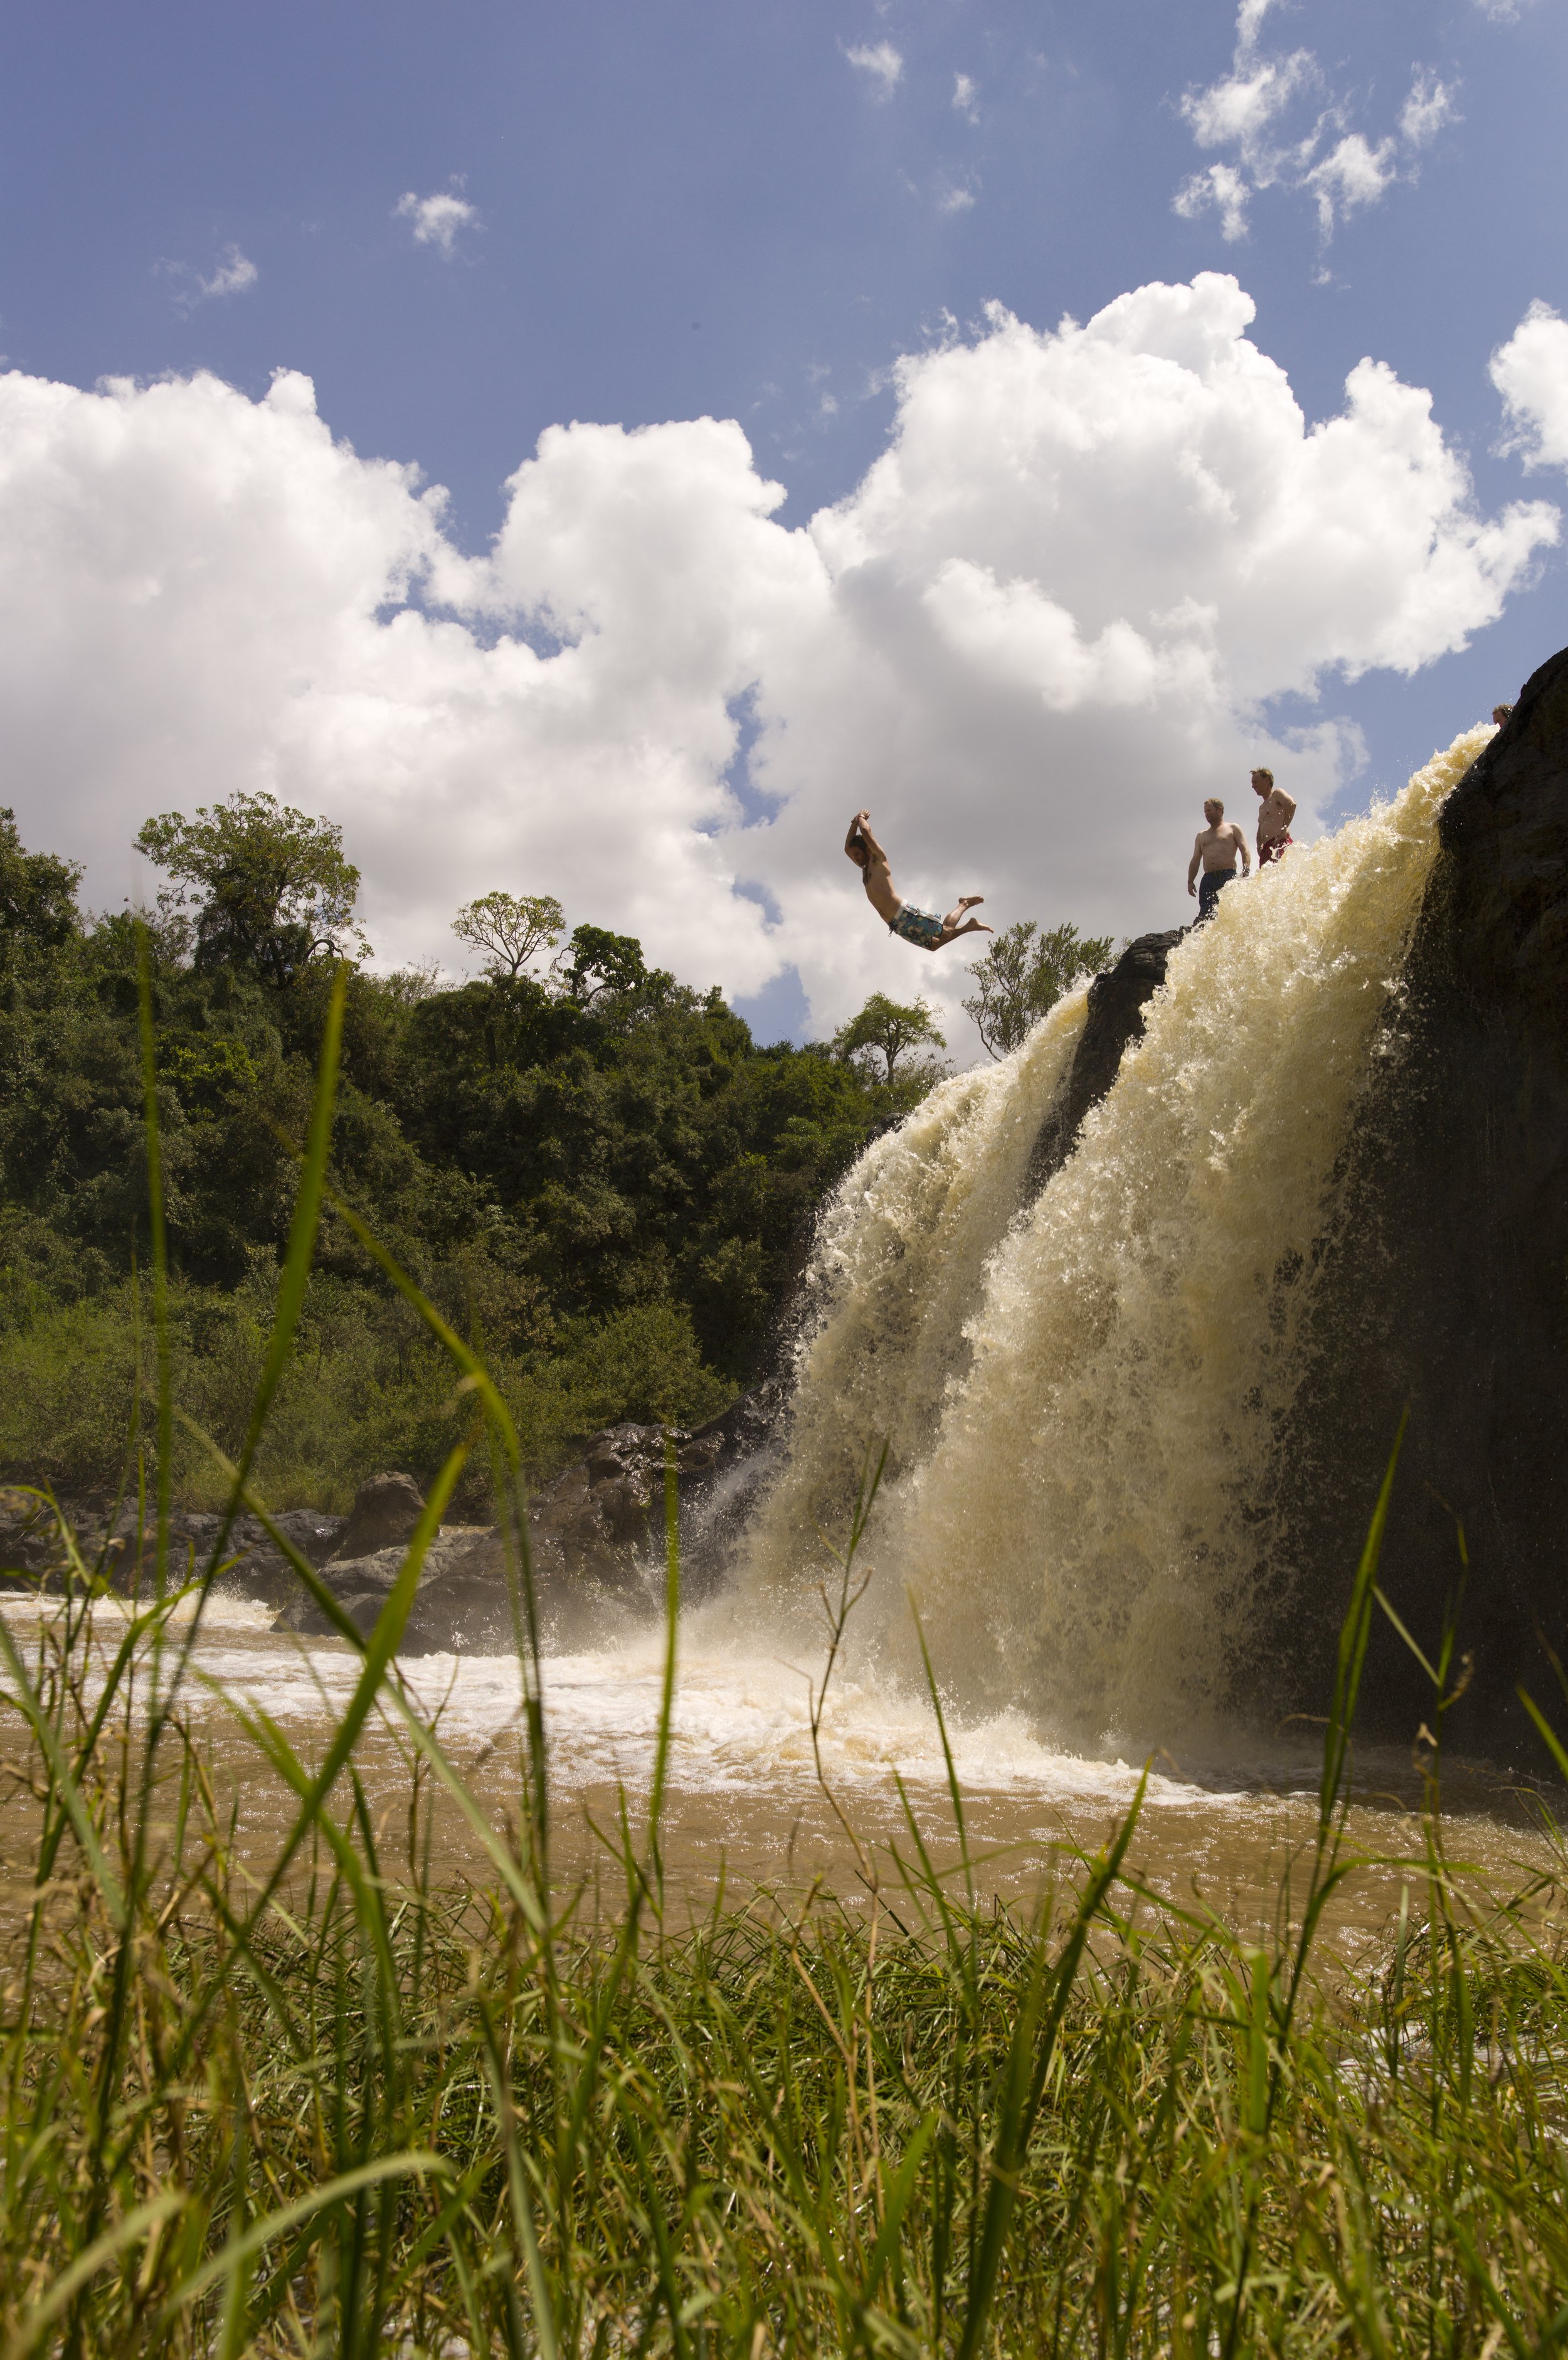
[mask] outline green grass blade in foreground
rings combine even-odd
[[[387,1686],[385,1702],[399,1718],[410,1740],[452,1801],[535,1935],[542,1933],[548,1921],[536,1881],[521,1872],[511,1850],[430,1731],[395,1682]],[[261,1501],[246,1489],[238,1494],[242,1508],[253,1514],[339,1634],[362,1656],[366,1653],[368,1641]],[[227,1472],[234,1469],[205,1432],[188,1420],[191,1431]],[[206,1683],[232,1711],[235,1708],[221,1683]]]
[[[415,2151],[376,2158],[314,2188],[289,2204],[251,2223],[240,2237],[230,2242],[180,2284],[157,2325],[166,2329],[212,2286],[317,2212],[393,2178],[452,2178],[452,2168],[447,2159],[435,2153]]]
[[[275,1395],[286,1367],[302,1308],[313,1259],[326,1181],[339,1069],[347,977],[346,966],[339,964],[329,997],[311,1113],[286,1256],[280,1276],[273,1331],[238,1461],[240,1480],[246,1480]],[[227,1527],[219,1537],[226,1544]]]
[[[1318,1841],[1320,1851],[1328,1844],[1334,1819],[1343,1816],[1351,1731],[1369,1635],[1377,1570],[1393,1486],[1409,1420],[1408,1407],[1402,1415],[1374,1510],[1338,1641],[1335,1686],[1325,1742],[1319,1805]]]
[[[95,2240],[49,2288],[32,2301],[5,2346],[2,2360],[27,2360],[59,2319],[93,2278],[118,2254],[139,2242],[171,2215],[185,2209],[191,2200],[184,2192],[171,2191],[133,2210]]]
[[[1098,1857],[1073,1918],[1066,1943],[1054,1969],[1047,1963],[1043,1926],[1037,1930],[1028,1994],[1009,2044],[997,2129],[992,2153],[980,2238],[970,2278],[959,2360],[972,2360],[978,2350],[996,2290],[1022,2171],[1062,2022],[1089,1934],[1118,1874],[1142,1808],[1149,1775],[1146,1766],[1131,1806],[1110,1846]],[[1052,1986],[1051,2007],[1037,2035],[1047,1983]]]
[[[145,924],[136,921],[138,1002],[149,1223],[152,1247],[155,1346],[157,1377],[155,1590],[160,1596],[165,1585],[172,1473],[171,1456],[172,1378],[168,1291],[168,1248],[157,1089],[156,1050],[148,939]],[[141,1495],[138,1483],[137,1556],[142,1546]]]
[[[454,1447],[433,1484],[397,1578],[365,1645],[364,1664],[354,1692],[334,1732],[331,1744],[282,1850],[262,1890],[256,1912],[271,1898],[354,1747],[390,1666],[412,1605],[424,1559],[469,1453],[464,1442]]]
[[[1334,1691],[1325,1738],[1313,1861],[1297,1946],[1279,2019],[1281,2040],[1272,2077],[1270,2112],[1278,2095],[1284,2038],[1288,2038],[1322,1912],[1345,1873],[1340,1861],[1340,1847],[1349,1799],[1347,1779],[1352,1726],[1370,1632],[1380,1554],[1397,1470],[1409,1421],[1408,1406],[1402,1415],[1377,1501],[1339,1635]]]
[[[363,1666],[353,1694],[336,1727],[321,1769],[310,1783],[289,1832],[244,1923],[247,1943],[264,1917],[302,1842],[321,1819],[326,1800],[347,1760],[385,1680],[414,1599],[423,1558],[468,1455],[466,1443],[453,1449],[432,1487],[402,1566],[365,1649]],[[170,2072],[181,2071],[246,1948],[242,1941],[212,1976],[201,2001],[187,2016],[168,2063]],[[243,1710],[232,1708],[244,1724]]]
[[[186,1629],[169,1690],[170,1704],[191,1659],[199,1636],[207,1595],[223,1557],[273,1401],[289,1359],[313,1262],[330,1147],[339,1068],[347,970],[340,962],[329,997],[311,1113],[271,1336],[220,1525],[210,1552],[196,1608]]]
[[[664,1479],[663,1496],[666,1543],[665,1643],[654,1770],[649,1799],[647,1840],[648,1862],[662,1902],[662,1868],[659,1838],[670,1746],[676,1690],[678,1634],[681,1596],[678,1469],[674,1431],[667,1424],[664,1436]]]
[[[972,1910],[975,1898],[973,1871],[961,1787],[945,1721],[934,1669],[918,1607],[911,1594],[909,1601],[915,1624],[927,1686],[936,1721],[949,1792],[959,1842],[966,1897]]]
[[[62,1808],[85,1857],[116,1931],[123,1935],[130,1923],[126,1898],[104,1855],[81,1783],[69,1757],[68,1750],[38,1694],[4,1618],[0,1618],[0,1651],[18,1693],[0,1698],[24,1717],[43,1755]]]
[[[1568,1754],[1541,1710],[1521,1686],[1517,1692],[1549,1752],[1561,1776],[1568,1781]]]

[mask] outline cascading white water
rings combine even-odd
[[[1111,1090],[1035,1205],[1016,1210],[1030,1144],[1083,1024],[1082,1001],[1056,1011],[1007,1065],[951,1082],[850,1173],[823,1226],[817,1269],[826,1305],[802,1350],[787,1459],[754,1531],[731,1611],[740,1619],[817,1611],[818,1526],[841,1530],[863,1453],[888,1440],[890,1478],[866,1548],[875,1577],[859,1618],[859,1645],[919,1677],[909,1600],[916,1601],[942,1687],[972,1710],[1026,1710],[1051,1735],[1079,1743],[1186,1739],[1227,1708],[1261,1585],[1288,1581],[1257,1512],[1273,1455],[1288,1451],[1318,1252],[1334,1229],[1334,1172],[1361,1094],[1395,1039],[1388,1021],[1435,847],[1438,807],[1494,732],[1482,727],[1433,758],[1396,799],[1222,897],[1214,920],[1181,945]]]
[[[779,1575],[786,1609],[798,1592],[800,1567],[824,1561],[817,1533],[839,1527],[867,1461],[886,1442],[889,1479],[920,1463],[931,1447],[947,1389],[968,1366],[965,1324],[977,1305],[987,1264],[1018,1213],[1024,1177],[1041,1122],[1070,1065],[1086,1019],[1086,987],[1060,1001],[1016,1054],[1001,1063],[959,1075],[938,1087],[905,1122],[871,1143],[822,1212],[808,1285],[812,1315],[799,1349],[790,1409],[788,1470],[765,1499],[746,1550],[747,1605],[757,1605]]]

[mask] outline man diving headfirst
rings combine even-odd
[[[984,901],[982,895],[963,896],[948,914],[941,918],[904,901],[892,886],[887,856],[871,831],[868,813],[862,810],[852,819],[844,845],[845,853],[862,871],[866,897],[892,932],[920,949],[934,952],[959,936],[973,932],[993,930],[972,918],[964,920],[964,912]]]

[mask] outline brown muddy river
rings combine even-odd
[[[735,1653],[733,1622],[696,1613],[683,1624],[662,1852],[673,1914],[775,1891],[797,1899],[821,1884],[853,1907],[866,1906],[869,1879],[895,1888],[914,1852],[905,1800],[937,1869],[962,1893],[964,1879],[938,1731],[929,1700],[863,1677],[835,1678],[822,1729],[822,1771],[853,1837],[836,1817],[812,1761],[808,1661]],[[1315,1813],[1317,1758],[1305,1745],[1286,1743],[1225,1760],[1156,1760],[1129,1860],[1151,1888],[1177,1902],[1199,1902],[1244,1931],[1263,1934],[1279,1913],[1282,1880],[1310,1843]],[[652,1768],[663,1662],[659,1634],[645,1627],[593,1652],[545,1659],[555,1871],[563,1887],[585,1882],[612,1911],[624,1886],[612,1850],[623,1801],[640,1831]],[[1012,1715],[950,1730],[976,1891],[1024,1902],[1103,1841],[1132,1801],[1142,1765],[1052,1749]],[[275,1636],[263,1609],[215,1601],[198,1645],[190,1704],[206,1721],[208,1754],[239,1813],[239,1850],[261,1870],[285,1821],[289,1798],[235,1717],[235,1708],[260,1704],[305,1758],[314,1758],[354,1685],[358,1661],[344,1644]],[[510,1658],[432,1657],[400,1666],[408,1688],[496,1827],[518,1811],[519,1674]],[[1364,1861],[1337,1908],[1338,1939],[1354,1950],[1397,1913],[1402,1885],[1419,1909],[1423,1879],[1420,1781],[1408,1756],[1384,1751],[1358,1755],[1348,1841]],[[1482,1764],[1449,1764],[1444,1781],[1447,1851],[1478,1901],[1556,1876],[1561,1856],[1537,1795]],[[410,1784],[406,1748],[388,1721],[371,1721],[357,1757],[383,1829],[387,1869],[397,1874]],[[433,1867],[438,1878],[489,1880],[478,1841],[449,1806],[436,1813]],[[49,1607],[8,1598],[1,1610],[25,1658]],[[113,1644],[124,1630],[118,1609],[98,1609],[97,1643]],[[5,1845],[9,1883],[26,1869],[14,1840]]]

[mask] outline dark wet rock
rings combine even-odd
[[[149,1587],[156,1574],[153,1511],[139,1524],[136,1502],[67,1497],[59,1503],[84,1566],[125,1596]],[[62,1593],[72,1578],[70,1557],[53,1508],[14,1491],[0,1493],[0,1590],[37,1589]],[[258,1518],[246,1514],[234,1520],[223,1546],[216,1588],[224,1594],[280,1606],[295,1592],[297,1577]],[[215,1513],[175,1509],[168,1519],[168,1579],[179,1585],[204,1572],[217,1548],[223,1520]],[[323,1512],[297,1508],[273,1520],[290,1544],[311,1563],[321,1565],[330,1555],[347,1520]]]
[[[657,1612],[663,1601],[665,1430],[628,1422],[594,1435],[583,1454],[528,1504],[528,1544],[539,1606],[547,1625],[608,1603]],[[702,1597],[717,1583],[727,1549],[768,1460],[768,1444],[782,1398],[782,1385],[758,1386],[701,1430],[674,1430],[684,1597]],[[512,1576],[498,1527],[445,1527],[430,1544],[399,1654],[506,1652],[514,1645]],[[321,1580],[361,1631],[370,1630],[404,1562],[404,1547],[394,1546],[350,1557],[343,1548],[321,1568]],[[335,1626],[325,1610],[296,1586],[274,1626],[305,1637],[330,1638]]]
[[[1044,1120],[1033,1151],[1025,1184],[1025,1201],[1032,1199],[1071,1155],[1085,1116],[1111,1088],[1128,1044],[1142,1037],[1146,1005],[1164,982],[1171,952],[1184,939],[1187,929],[1178,928],[1135,938],[1109,968],[1094,978],[1089,988],[1087,1018],[1069,1072]]]
[[[437,1654],[488,1655],[512,1653],[516,1642],[510,1597],[505,1583],[457,1570],[420,1590],[406,1626],[399,1654],[406,1656]]]
[[[360,1486],[348,1519],[332,1553],[343,1559],[358,1558],[387,1547],[404,1545],[411,1538],[426,1503],[416,1481],[406,1473],[388,1471],[373,1476]]]
[[[1450,1743],[1512,1754],[1523,1766],[1547,1767],[1514,1691],[1521,1682],[1562,1726],[1568,1718],[1548,1650],[1568,1658],[1568,650],[1530,678],[1506,725],[1449,797],[1395,1025],[1399,1045],[1358,1122],[1344,1164],[1339,1216],[1315,1295],[1314,1328],[1292,1434],[1282,1437],[1270,1556],[1289,1578],[1280,1642],[1296,1668],[1297,1702],[1326,1695],[1333,1636],[1403,1408],[1410,1415],[1382,1560],[1383,1589],[1420,1644],[1434,1655],[1461,1572],[1454,1519],[1463,1524],[1471,1568],[1459,1612],[1458,1645],[1475,1656],[1468,1691],[1449,1718]],[[1403,1741],[1433,1714],[1430,1684],[1380,1614],[1375,1624],[1365,1693],[1368,1719]]]
[[[345,1609],[354,1599],[374,1596],[384,1602],[406,1561],[407,1550],[403,1546],[393,1546],[354,1558],[332,1557],[317,1569],[321,1584]],[[475,1545],[494,1538],[489,1527],[444,1527],[429,1545],[420,1573],[420,1594],[453,1572],[470,1573]],[[329,1616],[291,1573],[291,1592],[274,1627],[308,1635],[329,1635],[334,1627]],[[505,1595],[505,1579],[498,1561],[495,1580]]]
[[[650,1564],[659,1566],[652,1594],[661,1596],[664,1523],[665,1436],[662,1427],[627,1423],[593,1436],[582,1459],[566,1469],[530,1503],[529,1526],[538,1570],[632,1597],[648,1597]],[[691,1599],[709,1593],[720,1579],[728,1544],[739,1528],[768,1460],[768,1445],[785,1397],[783,1381],[775,1378],[742,1395],[730,1409],[697,1430],[674,1430],[683,1594]]]

